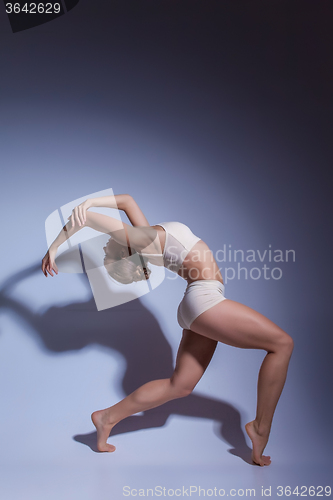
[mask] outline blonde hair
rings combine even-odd
[[[147,259],[141,256],[141,260],[142,260],[144,264],[138,264],[131,258],[135,256],[135,254],[129,257],[121,259],[109,264],[105,264],[105,268],[110,276],[117,281],[123,284],[129,284],[133,282],[137,282],[145,279],[149,279],[151,272],[147,264]],[[137,257],[135,260],[137,261]]]

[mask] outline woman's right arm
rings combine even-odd
[[[80,205],[74,209],[71,217],[73,225],[75,224],[75,219],[77,219],[79,223],[83,224],[86,218],[87,210],[92,207],[100,207],[113,208],[124,211],[133,226],[150,227],[149,223],[142,211],[132,196],[125,194],[109,196],[88,199]]]

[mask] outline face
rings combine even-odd
[[[126,258],[128,255],[128,248],[116,242],[114,239],[110,238],[106,245],[103,248],[105,254],[104,261],[104,265],[106,265],[114,262],[123,258]]]

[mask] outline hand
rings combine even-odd
[[[47,278],[47,273],[49,273],[53,278],[53,270],[57,275],[58,273],[58,269],[55,263],[55,256],[58,250],[51,247],[50,248],[45,255],[42,261],[42,265],[41,267],[44,274]]]
[[[75,226],[75,222],[80,226],[84,225],[86,222],[86,212],[91,206],[90,201],[89,199],[77,206],[72,210],[72,214],[68,217],[68,221],[70,218],[73,227]]]

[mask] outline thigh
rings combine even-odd
[[[277,345],[288,337],[287,333],[285,332],[273,322],[261,314],[249,307],[229,299],[226,299],[203,313],[196,318],[191,325],[191,330],[202,335],[212,339],[235,347],[246,348],[264,349],[268,351],[274,351]]]
[[[217,341],[203,336],[190,330],[184,329],[182,339],[177,354],[175,370],[171,378],[171,381],[189,389],[193,389],[204,373],[215,351],[217,345]]]

